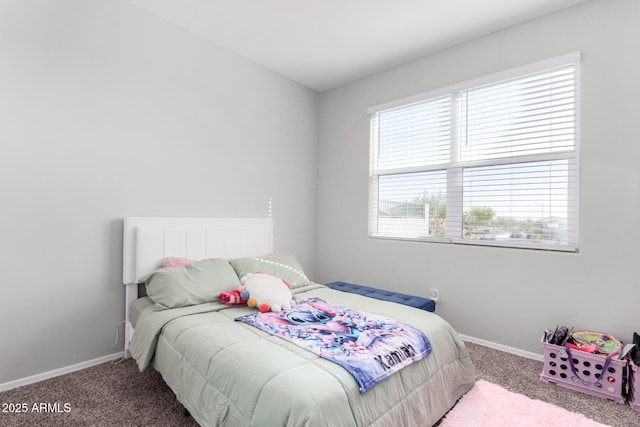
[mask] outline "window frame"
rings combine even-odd
[[[370,116],[369,221],[369,237],[374,239],[420,241],[442,243],[547,250],[569,252],[578,252],[580,240],[579,224],[580,210],[580,87],[580,67],[581,53],[577,51],[495,73],[389,102],[368,107],[367,112]],[[555,68],[574,65],[574,105],[573,126],[574,138],[573,149],[541,154],[532,154],[516,157],[503,157],[490,160],[468,161],[461,160],[457,151],[458,125],[455,121],[460,116],[456,113],[451,113],[451,136],[449,146],[450,158],[448,163],[415,167],[380,169],[377,164],[380,142],[378,132],[378,113],[451,95],[451,112],[457,107],[457,98],[462,92],[508,80],[522,78],[531,74],[544,72]],[[476,240],[466,239],[462,236],[463,222],[463,175],[465,168],[481,166],[526,164],[527,162],[567,160],[575,169],[573,175],[575,190],[568,190],[567,207],[575,207],[575,213],[571,217],[575,237],[565,244],[547,243],[541,241],[493,240]],[[446,228],[445,236],[404,237],[377,233],[379,220],[378,201],[378,183],[381,176],[419,172],[442,171],[446,172],[447,201]]]

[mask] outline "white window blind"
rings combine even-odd
[[[371,115],[370,211],[370,236],[560,250],[576,250],[578,241],[578,54],[572,54],[437,91],[406,103],[396,102],[389,108],[377,108]]]

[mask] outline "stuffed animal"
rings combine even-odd
[[[285,280],[265,273],[250,273],[242,277],[241,282],[242,286],[240,288],[242,298],[247,301],[248,307],[258,307],[261,312],[288,310],[292,308],[295,304],[291,287]]]

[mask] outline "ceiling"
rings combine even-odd
[[[518,23],[586,1],[582,0],[128,0],[140,7],[238,54],[317,91],[322,92],[422,56]]]

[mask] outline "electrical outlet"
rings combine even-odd
[[[435,289],[430,289],[429,294],[430,298],[433,299],[438,300],[439,298],[439,290]]]

